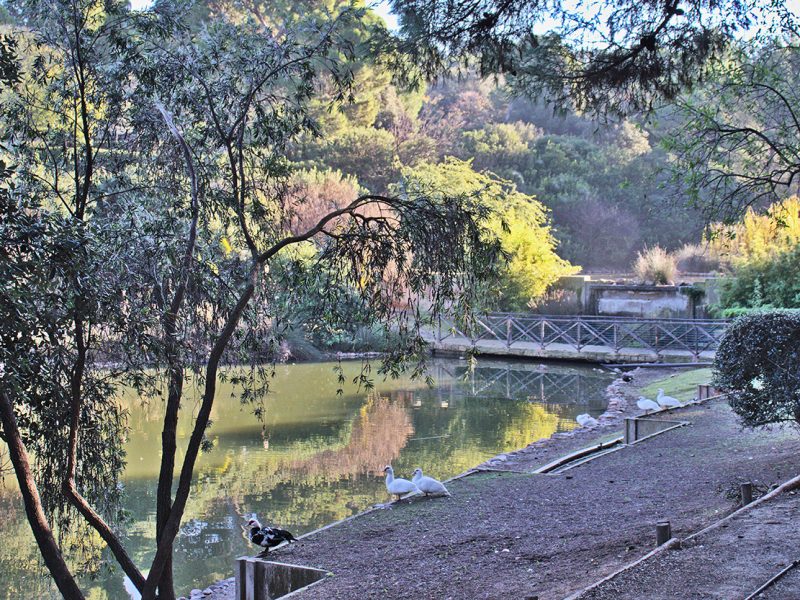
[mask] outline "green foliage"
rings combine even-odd
[[[747,427],[760,427],[778,423],[800,423],[800,382],[797,371],[797,365],[800,358],[800,314],[796,311],[773,311],[739,317],[727,330],[717,351],[714,364],[714,385],[728,391],[730,405]]]
[[[10,91],[0,121],[8,152],[18,164],[13,194],[4,195],[2,290],[3,391],[11,392],[23,435],[33,455],[48,514],[66,531],[76,515],[63,491],[72,432],[78,436],[75,486],[103,516],[116,517],[125,422],[111,382],[128,381],[146,398],[165,398],[157,504],[157,536],[161,541],[143,586],[140,573],[111,542],[115,556],[145,597],[170,586],[171,571],[165,570],[188,498],[197,454],[213,444],[208,432],[221,362],[248,362],[252,368],[230,375],[243,385],[242,398],[259,416],[273,361],[281,359],[293,317],[339,337],[339,344],[392,336],[378,373],[392,377],[407,369],[422,377],[427,354],[420,327],[441,313],[468,320],[483,282],[495,275],[499,244],[489,224],[493,211],[479,194],[404,188],[393,197],[364,195],[355,179],[327,169],[300,172],[288,157],[304,142],[319,136],[321,129],[313,114],[321,96],[354,123],[355,145],[365,136],[364,160],[375,157],[370,136],[380,136],[393,150],[393,133],[363,125],[377,118],[376,104],[351,102],[361,64],[353,33],[366,11],[343,8],[334,19],[314,16],[295,29],[273,34],[249,22],[218,19],[196,29],[186,26],[178,9],[131,15],[125,3],[27,4],[26,73],[18,82],[6,76]],[[174,430],[186,378],[203,388],[201,406],[192,416],[190,438],[178,456]],[[365,181],[382,189],[396,176],[390,172]],[[365,366],[358,381],[370,387],[372,371]],[[95,520],[94,528],[119,541]],[[182,474],[174,487],[175,466]]]
[[[396,180],[399,173],[399,166],[395,153],[395,141],[393,135],[387,130],[362,127],[354,127],[345,130],[333,138],[318,141],[309,146],[304,153],[304,158],[316,164],[337,170],[355,178],[359,184],[376,193],[383,193],[390,183]]]
[[[716,2],[689,0],[677,5],[626,0],[592,3],[545,3],[522,0],[489,0],[481,2],[444,0],[393,0],[392,5],[403,26],[401,43],[427,73],[436,75],[453,70],[453,64],[474,67],[483,75],[506,75],[517,94],[537,98],[548,95],[565,108],[609,109],[619,112],[651,107],[656,100],[670,99],[707,73],[709,59],[719,56],[738,30],[751,28],[763,15],[777,13],[790,32],[794,16],[780,3],[757,0],[728,0]]]
[[[727,310],[739,309],[800,308],[800,249],[800,245],[774,256],[741,264],[734,272],[734,276],[723,281],[720,296],[720,306]]]
[[[0,384],[18,412],[18,421],[27,448],[34,458],[34,467],[44,507],[53,520],[61,540],[70,539],[70,534],[80,530],[81,534],[71,538],[76,548],[84,549],[94,541],[86,532],[60,491],[68,451],[67,436],[70,419],[70,389],[76,352],[65,332],[72,328],[75,309],[82,310],[90,319],[103,320],[113,329],[114,323],[109,318],[121,301],[114,272],[120,265],[116,260],[116,249],[102,231],[84,225],[45,207],[8,186],[9,171],[3,167],[0,176],[0,307]],[[83,383],[84,409],[81,413],[81,429],[79,457],[82,466],[80,484],[83,493],[98,510],[112,519],[116,519],[120,492],[117,482],[124,463],[122,447],[125,431],[124,414],[115,397],[115,388],[103,372],[89,372]],[[89,274],[82,287],[80,305],[73,294],[74,277]]]
[[[708,244],[711,252],[720,256],[735,269],[740,266],[766,261],[780,254],[788,252],[800,244],[800,198],[793,196],[768,207],[765,211],[761,212],[748,208],[740,221],[729,225],[718,223],[711,226]]]
[[[405,188],[440,190],[447,189],[454,193],[479,197],[492,210],[493,216],[489,226],[500,238],[505,258],[496,304],[505,309],[525,309],[533,301],[544,294],[548,287],[563,276],[575,273],[577,269],[561,258],[555,252],[556,242],[551,233],[545,208],[534,198],[521,193],[511,184],[487,174],[475,171],[470,163],[450,158],[439,164],[424,163],[414,168],[404,168],[401,186]]]

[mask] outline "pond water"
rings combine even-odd
[[[209,433],[215,448],[200,457],[175,556],[176,589],[180,594],[231,576],[234,557],[253,553],[239,527],[246,515],[257,514],[262,522],[284,527],[299,535],[388,500],[381,469],[391,462],[398,476],[407,476],[418,466],[431,475],[445,480],[495,455],[575,427],[575,416],[585,411],[596,416],[606,408],[603,393],[613,376],[589,366],[545,365],[482,359],[470,375],[465,360],[435,359],[429,369],[436,382],[433,388],[409,379],[378,381],[370,394],[351,386],[338,396],[333,362],[279,366],[268,397],[263,423],[237,401],[237,391],[229,384],[221,383]],[[155,497],[160,441],[160,400],[143,405],[131,392],[121,399],[130,412],[124,505],[130,516],[125,526],[125,543],[137,564],[144,566],[152,559],[155,540]],[[0,599],[56,597],[46,576],[41,573],[38,555],[18,495],[7,478],[0,497]],[[96,580],[82,583],[92,600],[129,598],[122,573],[105,571]],[[184,405],[179,445],[187,443],[189,432],[188,414],[197,408],[197,391]],[[360,370],[360,363],[343,363],[348,381]]]

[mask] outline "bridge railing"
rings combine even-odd
[[[603,346],[618,352],[624,348],[646,349],[659,354],[668,351],[686,351],[698,358],[702,352],[715,351],[728,324],[728,320],[661,319],[644,319],[621,317],[577,316],[558,316],[512,313],[489,313],[476,318],[471,327],[459,327],[454,322],[441,321],[436,333],[437,341],[441,342],[451,338],[466,338],[474,343],[486,340],[503,343],[510,348],[517,344],[534,344],[544,349],[553,344],[563,344],[574,348],[579,351],[591,346]]]

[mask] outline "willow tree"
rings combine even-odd
[[[48,3],[29,2],[16,6],[28,28],[8,34],[17,48],[17,75],[4,93],[0,123],[5,161],[13,168],[7,175],[3,229],[4,244],[2,321],[4,325],[1,361],[6,364],[2,385],[4,415],[2,436],[18,456],[15,466],[31,527],[45,561],[64,597],[75,597],[79,592],[57,546],[50,543],[54,530],[62,549],[68,533],[79,530],[78,543],[92,539],[82,534],[87,528],[95,530],[133,581],[145,581],[112,529],[119,498],[118,476],[123,464],[123,412],[114,398],[114,385],[95,363],[108,359],[106,343],[121,336],[137,319],[125,313],[119,274],[124,272],[125,254],[116,224],[98,217],[99,209],[129,188],[124,169],[129,157],[111,144],[124,130],[124,88],[131,48],[124,41],[130,15],[123,3],[64,2]]]
[[[3,299],[4,338],[2,391],[4,440],[35,466],[20,481],[30,521],[47,565],[66,599],[83,597],[52,533],[84,525],[96,531],[144,598],[174,598],[170,558],[189,496],[197,455],[209,443],[206,437],[223,361],[270,359],[281,334],[287,304],[275,302],[276,291],[314,287],[320,296],[318,319],[337,320],[340,295],[357,293],[362,317],[390,332],[396,342],[379,370],[391,376],[406,368],[421,376],[425,359],[420,327],[443,312],[467,317],[479,290],[478,275],[491,274],[500,248],[486,224],[491,212],[478,194],[427,194],[401,186],[393,196],[364,195],[326,212],[307,228],[291,229],[304,198],[290,187],[292,168],[284,156],[298,137],[317,132],[308,107],[322,85],[338,103],[350,100],[352,44],[338,34],[354,13],[344,11],[335,19],[310,20],[296,33],[271,34],[247,23],[216,22],[196,33],[175,25],[180,15],[163,4],[153,13],[134,17],[123,4],[85,2],[27,6],[28,31],[18,37],[31,45],[27,72],[11,86],[12,109],[3,115],[9,155],[17,164],[6,230],[14,240],[28,217],[55,224],[33,228],[37,236],[18,244]],[[146,577],[126,552],[113,519],[122,462],[123,415],[115,397],[115,382],[128,381],[151,393],[161,388],[146,366],[154,366],[166,382],[157,505],[157,547]],[[178,466],[176,428],[187,368],[201,375],[202,400]],[[297,262],[293,248],[311,245],[314,261]],[[263,369],[252,370],[256,392],[264,392]],[[116,365],[110,373],[100,363],[110,360]],[[42,366],[27,368],[32,355]],[[369,384],[368,369],[359,378]]]

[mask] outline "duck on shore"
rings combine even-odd
[[[576,420],[581,427],[595,427],[599,425],[599,421],[588,414],[588,413],[577,415]]]
[[[274,548],[285,542],[290,543],[296,541],[293,535],[288,531],[271,527],[263,527],[257,519],[250,519],[247,523],[249,540],[255,545],[265,548],[257,557],[263,557],[267,556],[270,548]]]
[[[645,411],[646,414],[652,411],[656,411],[660,410],[659,404],[652,400],[644,397],[641,395],[637,401],[637,405],[639,409]]]
[[[417,486],[411,481],[401,478],[395,478],[393,468],[388,465],[383,469],[386,474],[386,487],[389,494],[397,497],[398,502],[403,495],[418,491]]]
[[[682,402],[676,398],[669,396],[665,395],[663,389],[659,389],[658,394],[656,400],[658,404],[662,407],[666,407],[670,408],[683,406]]]
[[[421,492],[427,496],[432,494],[450,496],[450,494],[446,487],[439,481],[433,478],[423,475],[422,468],[418,468],[413,472],[412,481]]]

